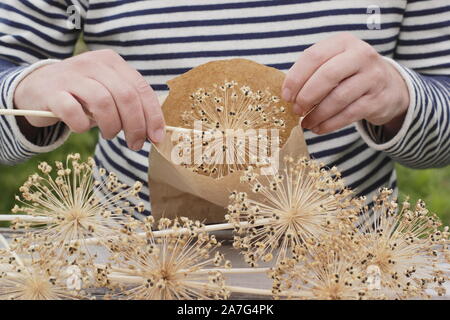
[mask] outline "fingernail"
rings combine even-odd
[[[294,114],[295,113],[300,115],[302,112],[300,105],[296,104],[294,104],[293,107]]]
[[[140,140],[133,144],[132,148],[133,150],[137,151],[141,150],[145,142],[145,138],[144,140]]]
[[[163,127],[153,131],[153,133],[152,138],[153,142],[157,143],[162,141],[163,140],[165,135],[165,131]]]
[[[311,129],[311,127],[307,122],[303,121],[302,120],[301,125],[302,127],[306,129]]]
[[[292,96],[291,92],[289,88],[284,88],[282,92],[282,98],[287,101],[291,101]]]
[[[311,129],[312,132],[316,134],[320,134],[320,132],[319,127],[315,127]]]

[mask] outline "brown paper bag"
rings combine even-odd
[[[176,216],[183,216],[211,223],[223,222],[229,200],[229,193],[236,189],[243,190],[239,180],[243,172],[235,172],[218,179],[196,173],[189,169],[171,162],[171,153],[174,146],[171,140],[171,133],[168,132],[164,141],[152,148],[149,158],[149,183],[152,213],[156,219],[163,217],[172,218]],[[182,127],[181,113],[190,107],[189,95],[199,88],[209,87],[213,84],[233,80],[241,84],[245,84],[253,88],[269,89],[274,94],[280,96],[281,88],[284,78],[284,72],[244,59],[231,59],[211,62],[196,68],[168,82],[170,92],[163,105],[163,111],[168,125]],[[286,124],[287,130],[279,136],[283,142],[278,159],[282,160],[287,154],[294,157],[309,156],[302,130],[298,125],[298,117],[291,112],[291,105],[285,102],[288,113]]]

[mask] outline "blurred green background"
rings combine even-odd
[[[450,225],[450,166],[440,169],[414,170],[397,165],[398,179],[400,199],[404,199],[408,195],[412,201],[423,199],[427,204],[429,209],[438,214],[446,225]],[[83,157],[92,156],[98,135],[97,129],[90,132],[85,134],[77,135],[73,134],[67,142],[60,148],[51,153],[37,156],[25,163],[17,165],[13,167],[5,166],[0,166],[0,213],[9,213],[14,204],[14,196],[18,191],[19,188],[29,175],[35,172],[39,162],[43,161],[52,162],[56,160],[64,160],[69,153],[80,153]],[[75,53],[80,53],[86,49],[82,42],[79,42],[76,49]]]

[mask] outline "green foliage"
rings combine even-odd
[[[74,51],[74,55],[77,55],[85,52],[88,51],[88,47],[87,46],[83,40],[82,36],[80,36],[80,37],[76,44]]]
[[[419,170],[409,169],[398,165],[397,168],[399,189],[400,191],[400,200],[404,199],[408,196],[413,203],[419,199],[421,199],[425,201],[429,210],[439,215],[440,217],[446,225],[450,225],[450,166],[440,169],[433,169]]]

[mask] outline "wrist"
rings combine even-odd
[[[383,129],[385,136],[388,140],[395,136],[398,133],[402,126],[406,116],[410,102],[410,98],[409,91],[407,85],[405,81],[399,72],[392,64],[385,60],[385,62],[389,71],[389,76],[391,85],[389,86],[393,93],[392,103],[386,107],[393,109],[392,116],[390,120],[383,124]]]
[[[15,80],[9,91],[9,99],[8,108],[23,109],[37,109],[36,106],[42,99],[42,92],[43,82],[46,78],[45,75],[41,75],[37,76],[40,71],[47,66],[60,62],[60,60],[52,59],[45,59],[47,60],[42,60],[28,66],[22,70],[20,74]],[[42,108],[42,105],[37,106]]]
[[[17,84],[13,92],[13,109],[22,109],[26,110],[28,109],[37,110],[36,105],[42,100],[40,96],[40,90],[39,86],[41,83],[44,77],[39,75],[39,72],[47,65],[38,65],[30,70],[24,75],[22,76],[20,80]]]
[[[27,155],[38,153],[49,152],[60,146],[67,138],[70,133],[70,131],[61,125],[48,128],[36,128],[30,125],[24,117],[5,117],[4,120],[8,125],[9,130],[13,136],[11,138],[20,146],[20,150],[27,152]],[[35,70],[44,65],[51,63],[56,60],[44,60],[33,64],[20,66],[11,71],[7,79],[8,89],[2,92],[4,101],[4,108],[12,110],[17,107],[14,104],[14,96],[19,83]],[[28,131],[28,129],[37,130],[33,132]],[[28,92],[24,92],[23,94],[28,94]]]
[[[26,109],[26,102],[25,100],[27,92],[30,92],[25,88],[26,86],[27,77],[23,79],[18,83],[13,93],[13,108],[16,109]],[[27,108],[31,108],[30,104]]]
[[[30,66],[22,76],[11,93],[12,99],[11,107],[15,109],[29,110],[44,111],[48,111],[48,96],[45,92],[49,85],[47,79],[49,78],[48,73],[44,69],[55,63],[55,60],[45,60]],[[49,127],[58,123],[58,120],[50,118],[36,117],[18,117],[18,125],[25,135],[32,135],[36,132],[35,128]]]
[[[27,84],[29,82],[29,78],[34,74],[27,74],[29,75],[21,80],[17,85],[13,93],[13,109],[34,109],[31,101],[34,99],[32,91]],[[47,126],[46,123],[42,123],[42,126],[38,127],[33,125],[26,117],[21,116],[16,118],[16,122],[19,129],[26,139],[32,143],[36,143],[35,139],[39,132],[40,128]]]

